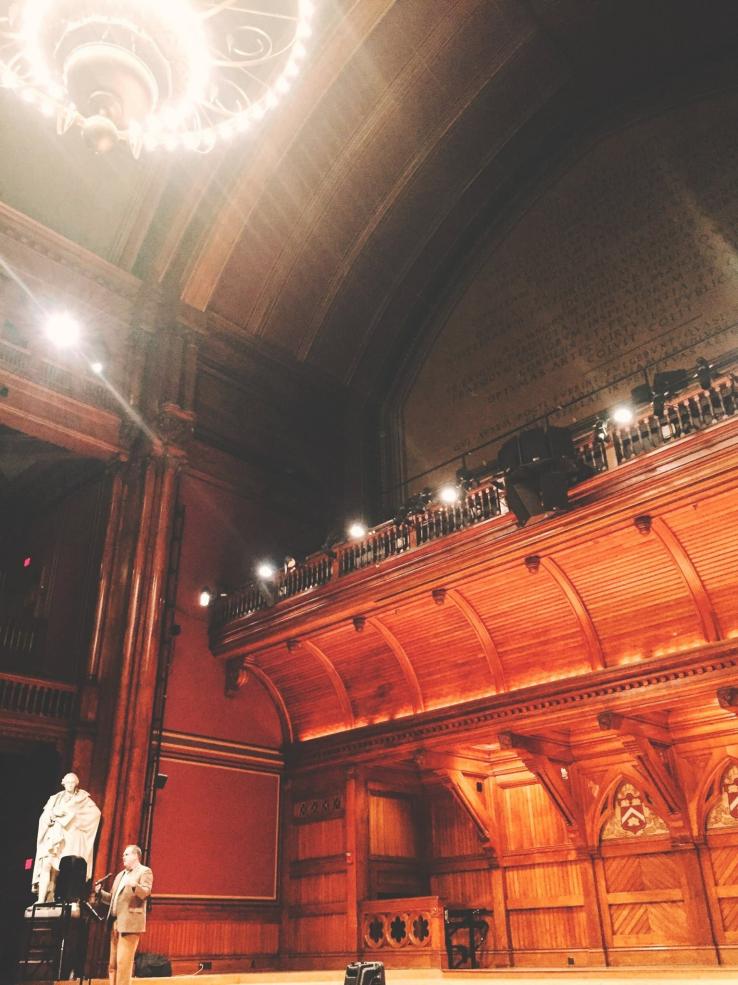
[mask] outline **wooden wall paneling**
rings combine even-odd
[[[361,928],[359,916],[360,902],[366,898],[368,883],[369,833],[369,806],[366,785],[366,779],[363,771],[353,769],[348,771],[346,782],[346,802],[345,825],[346,864],[347,950],[350,952],[356,948],[357,953],[361,946]]]

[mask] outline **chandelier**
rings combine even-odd
[[[60,135],[76,125],[89,145],[99,153],[126,142],[136,158],[145,150],[185,148],[203,152],[255,125],[288,92],[305,56],[313,8],[312,0],[0,0],[0,84],[56,121]]]

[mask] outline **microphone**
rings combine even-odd
[[[97,880],[94,885],[96,890],[101,888],[105,881],[111,877],[113,873],[109,872],[104,876]]]

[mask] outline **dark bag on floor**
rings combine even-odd
[[[171,963],[166,956],[158,954],[142,952],[136,955],[134,964],[136,977],[143,978],[168,977],[172,975]]]

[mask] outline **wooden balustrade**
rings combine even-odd
[[[443,905],[437,896],[424,896],[401,899],[383,900],[365,900],[360,905],[360,920],[363,954],[366,959],[378,959],[391,966],[402,967],[438,967],[441,962],[444,944],[443,919]]]
[[[73,685],[2,673],[0,673],[0,711],[7,714],[38,716],[64,721],[71,720],[75,711],[77,688]]]
[[[83,373],[78,373],[42,358],[29,351],[4,340],[0,340],[0,367],[11,373],[29,380],[36,384],[65,395],[84,403],[115,413],[119,413],[120,407],[112,393],[102,383]]]
[[[408,515],[402,522],[387,521],[373,529],[362,539],[335,545],[331,550],[314,554],[292,568],[278,574],[268,591],[252,583],[216,599],[211,609],[211,627],[215,629],[266,607],[274,601],[280,601],[320,587],[335,579],[377,566],[386,560],[433,541],[508,512],[504,496],[503,473],[492,474],[474,488],[466,489],[457,504],[447,505],[429,503],[425,509]],[[609,471],[629,461],[717,424],[738,412],[738,376],[729,372],[712,382],[709,389],[694,387],[685,391],[677,398],[665,402],[662,414],[645,413],[627,425],[608,424],[606,441],[591,426],[573,437],[579,464],[594,473]]]

